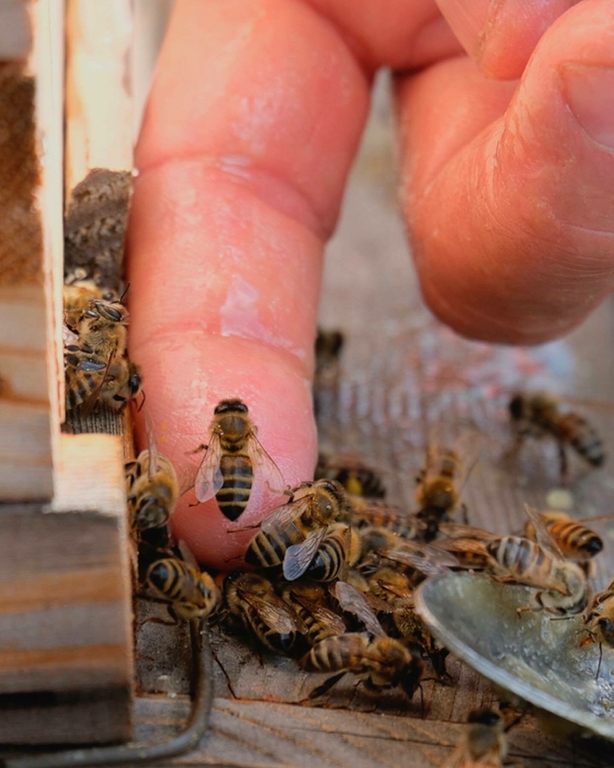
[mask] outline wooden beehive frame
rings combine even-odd
[[[61,435],[63,394],[61,285],[63,281],[63,184],[68,205],[74,188],[97,167],[129,176],[132,171],[133,114],[129,78],[132,8],[131,0],[65,0],[0,0],[0,100],[4,97],[3,117],[9,129],[0,140],[0,183],[5,199],[0,199],[0,381],[0,584],[0,704],[0,743],[100,742],[127,739],[131,734],[133,660],[122,441],[111,435]],[[63,89],[65,22],[66,26],[66,99]],[[66,122],[65,153],[61,150]]]

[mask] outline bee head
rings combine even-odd
[[[614,647],[614,622],[610,618],[606,617],[601,617],[597,623],[601,631],[602,636],[605,643],[610,647]]]
[[[524,418],[525,408],[525,397],[519,393],[514,395],[511,399],[509,403],[509,409],[510,417],[514,420],[518,421]]]
[[[471,711],[466,722],[470,723],[477,723],[490,726],[497,725],[501,720],[501,716],[496,712],[488,708],[483,708]]]
[[[214,414],[217,415],[233,412],[248,413],[248,407],[240,400],[234,399],[232,400],[223,400],[214,408]]]
[[[141,387],[142,379],[140,373],[140,369],[135,364],[131,363],[130,366],[130,375],[128,381],[128,388],[130,392],[130,396],[133,397],[138,393]]]
[[[165,524],[168,519],[169,514],[166,508],[160,504],[159,500],[154,496],[144,496],[135,515],[135,524],[138,529],[145,529],[154,527],[158,527]]]

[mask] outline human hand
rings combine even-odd
[[[438,0],[403,0],[179,0],[159,64],[137,152],[138,169],[129,234],[131,298],[131,358],[141,365],[159,448],[181,468],[189,461],[186,454],[205,440],[217,401],[238,396],[249,406],[264,447],[276,461],[289,485],[311,477],[317,449],[309,386],[323,246],[335,226],[346,177],[367,116],[372,75],[380,65],[396,69],[396,98],[400,130],[402,210],[407,220],[423,293],[433,312],[463,334],[491,341],[536,343],[564,334],[581,321],[613,288],[614,26],[611,0],[550,0],[493,0],[489,19],[487,0]],[[250,533],[230,534],[214,500],[192,508],[186,495],[173,517],[175,531],[203,562],[222,567],[242,552]],[[254,523],[267,507],[257,486],[239,525]]]

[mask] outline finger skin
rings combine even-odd
[[[490,341],[536,343],[560,336],[578,324],[611,291],[614,283],[613,195],[614,152],[593,139],[575,117],[566,98],[565,74],[569,65],[614,64],[612,4],[606,0],[586,0],[566,13],[543,37],[519,86],[486,80],[472,62],[461,59],[446,61],[413,78],[401,78],[397,91],[402,150],[403,200],[423,292],[433,311],[462,334]]]
[[[335,224],[346,176],[367,114],[369,80],[332,24],[303,3],[284,0],[189,0],[178,4],[161,57],[137,152],[140,174],[136,181],[129,233],[132,331],[129,354],[143,369],[144,383],[159,450],[169,455],[182,478],[200,459],[187,453],[207,440],[214,407],[221,399],[239,397],[249,406],[263,446],[276,462],[289,486],[312,477],[316,454],[316,438],[309,390],[324,238]],[[194,497],[188,493],[182,497],[172,525],[177,536],[185,540],[200,561],[219,568],[233,567],[251,535],[226,533],[229,524],[213,500],[193,508]],[[264,496],[258,479],[240,524],[254,522],[275,502]]]
[[[533,0],[436,0],[440,10],[458,39],[486,77],[498,79],[516,79],[520,77],[540,38],[559,17],[579,0],[548,0],[544,2]]]

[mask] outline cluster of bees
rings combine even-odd
[[[531,602],[517,611],[541,611],[558,616],[583,615],[586,639],[614,649],[614,582],[602,593],[593,596],[589,585],[590,564],[604,544],[592,529],[561,512],[537,512],[527,506],[528,521],[519,535],[502,535],[458,522],[462,487],[472,465],[457,447],[430,446],[417,482],[414,512],[386,503],[384,483],[378,473],[355,457],[320,455],[314,478],[287,489],[277,465],[260,443],[247,404],[236,398],[221,401],[215,408],[207,443],[195,449],[203,454],[194,481],[194,493],[200,503],[215,497],[221,513],[234,523],[231,531],[245,530],[239,522],[248,504],[255,475],[285,498],[284,503],[268,512],[256,527],[244,557],[250,569],[217,574],[201,570],[184,542],[174,542],[168,526],[180,492],[172,463],[156,450],[152,434],[147,449],[125,467],[130,523],[140,549],[140,575],[152,597],[166,604],[173,622],[210,617],[275,653],[294,656],[304,670],[327,675],[307,698],[318,702],[345,675],[352,674],[373,691],[396,687],[411,701],[429,664],[438,679],[445,679],[447,650],[438,644],[414,608],[413,591],[425,578],[449,570],[481,571],[499,582],[525,585],[533,589]],[[126,311],[116,294],[93,295],[92,285],[77,284],[67,287],[66,328],[72,335],[66,345],[67,407],[74,408],[99,400],[119,408],[140,391],[140,374],[126,356]],[[562,479],[567,481],[567,449],[572,450],[592,466],[600,466],[606,457],[598,432],[578,413],[562,410],[557,400],[546,393],[518,393],[509,402],[509,416],[519,443],[529,436],[552,438],[560,449]],[[502,713],[481,711],[471,714],[472,726],[448,765],[476,765],[481,750],[499,766],[505,752],[504,731],[510,727]],[[342,345],[335,341],[333,356]]]
[[[128,312],[122,301],[124,297],[111,290],[102,289],[84,275],[77,272],[64,287],[64,323],[63,328],[66,405],[66,412],[81,408],[90,413],[99,402],[119,411],[141,391],[141,375],[138,367],[129,360],[127,353],[127,336]]]

